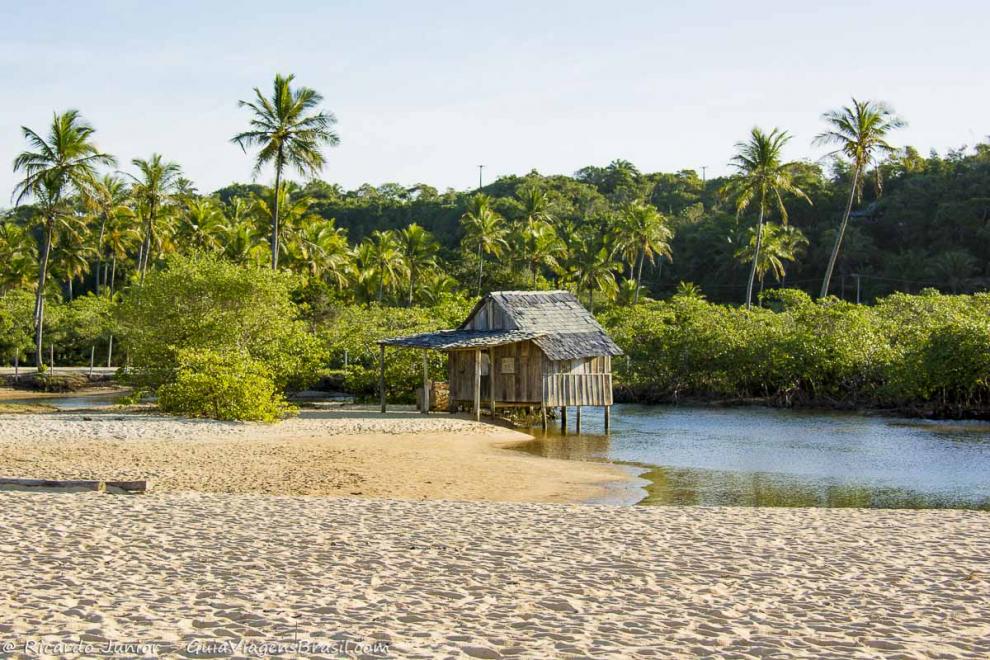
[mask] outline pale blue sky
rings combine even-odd
[[[122,164],[157,151],[180,163],[203,192],[250,177],[251,161],[227,140],[247,122],[236,101],[250,96],[253,85],[268,86],[275,71],[296,73],[299,82],[320,91],[339,120],[340,147],[332,151],[323,178],[348,186],[391,181],[467,189],[476,184],[478,163],[486,164],[486,180],[507,173],[571,173],[579,167],[625,157],[646,171],[709,167],[709,176],[724,172],[733,146],[755,124],[792,131],[791,158],[818,156],[809,141],[820,128],[819,114],[856,96],[887,100],[910,124],[896,138],[899,143],[941,150],[982,141],[990,131],[990,76],[986,48],[990,3],[977,1],[693,2],[467,2],[384,2],[54,1],[4,2],[3,40],[0,44],[0,83],[6,91],[0,109],[0,205],[6,205],[14,180],[9,164],[22,146],[19,125],[44,128],[52,111],[76,107],[96,126],[99,146],[117,155]]]

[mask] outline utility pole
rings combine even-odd
[[[703,183],[703,190],[704,190],[706,183],[706,174],[707,166],[701,166]]]
[[[485,165],[481,164],[483,165],[478,165],[479,171],[479,183],[478,187],[479,191],[482,189],[483,185],[483,181],[482,176]]]

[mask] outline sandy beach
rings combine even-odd
[[[277,425],[238,424],[109,411],[0,415],[0,474],[44,478],[150,479],[147,495],[0,491],[0,648],[4,655],[87,657],[115,649],[118,655],[215,657],[320,656],[615,657],[683,656],[752,657],[986,657],[990,649],[990,514],[972,511],[592,506],[577,503],[600,497],[628,476],[615,466],[534,457],[502,448],[530,437],[512,430],[447,415],[314,410]]]
[[[151,492],[201,492],[288,495],[334,495],[396,498],[555,502],[573,502],[600,499],[629,475],[614,466],[540,458],[499,448],[530,439],[526,434],[445,414],[424,416],[414,412],[391,412],[383,415],[365,410],[303,411],[300,416],[272,425],[193,420],[149,414],[96,412],[0,415],[0,475],[50,479],[149,480]]]
[[[980,512],[716,508],[621,508],[600,506],[187,494],[120,496],[96,494],[0,493],[0,584],[0,640],[83,640],[91,644],[153,642],[162,655],[193,654],[221,641],[246,644],[236,656],[276,643],[385,643],[392,656],[643,657],[653,655],[749,657],[986,657],[990,644],[990,516]]]

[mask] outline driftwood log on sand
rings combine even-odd
[[[105,492],[109,489],[117,489],[129,492],[146,492],[148,483],[144,480],[129,481],[111,480],[58,480],[6,477],[0,477],[0,487],[6,486],[48,488],[58,488],[90,490]]]

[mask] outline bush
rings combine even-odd
[[[343,368],[345,350],[348,356],[348,367],[343,372],[344,388],[361,399],[376,396],[379,374],[379,349],[376,343],[379,339],[455,327],[461,323],[470,311],[473,301],[459,297],[450,297],[431,307],[391,308],[373,304],[338,307],[320,327],[319,334],[334,366]],[[420,351],[404,349],[389,348],[386,361],[386,381],[390,400],[412,402],[414,390],[422,384],[422,356]],[[437,380],[446,380],[445,359],[438,352],[428,352],[430,376]]]
[[[236,264],[208,255],[176,256],[169,257],[165,269],[150,272],[143,286],[127,290],[118,310],[123,342],[131,358],[130,378],[136,386],[152,388],[174,381],[180,352],[193,349],[223,354],[241,352],[264,365],[277,389],[302,389],[315,381],[325,362],[325,354],[320,343],[309,332],[291,298],[294,279],[289,275],[268,269]]]
[[[764,397],[783,403],[796,403],[914,407],[923,406],[937,414],[958,415],[990,405],[990,294],[947,296],[928,290],[919,295],[895,294],[870,307],[843,302],[834,298],[812,301],[806,294],[784,290],[762,297],[771,308],[749,310],[709,303],[696,297],[674,296],[671,300],[612,310],[601,318],[627,356],[615,360],[617,380],[633,398],[644,401],[669,401],[684,397]]]
[[[186,349],[179,352],[177,369],[174,381],[161,386],[158,391],[159,406],[162,411],[194,417],[205,417],[222,420],[274,422],[293,411],[278,391],[265,365],[242,352],[221,353],[202,349]]]

